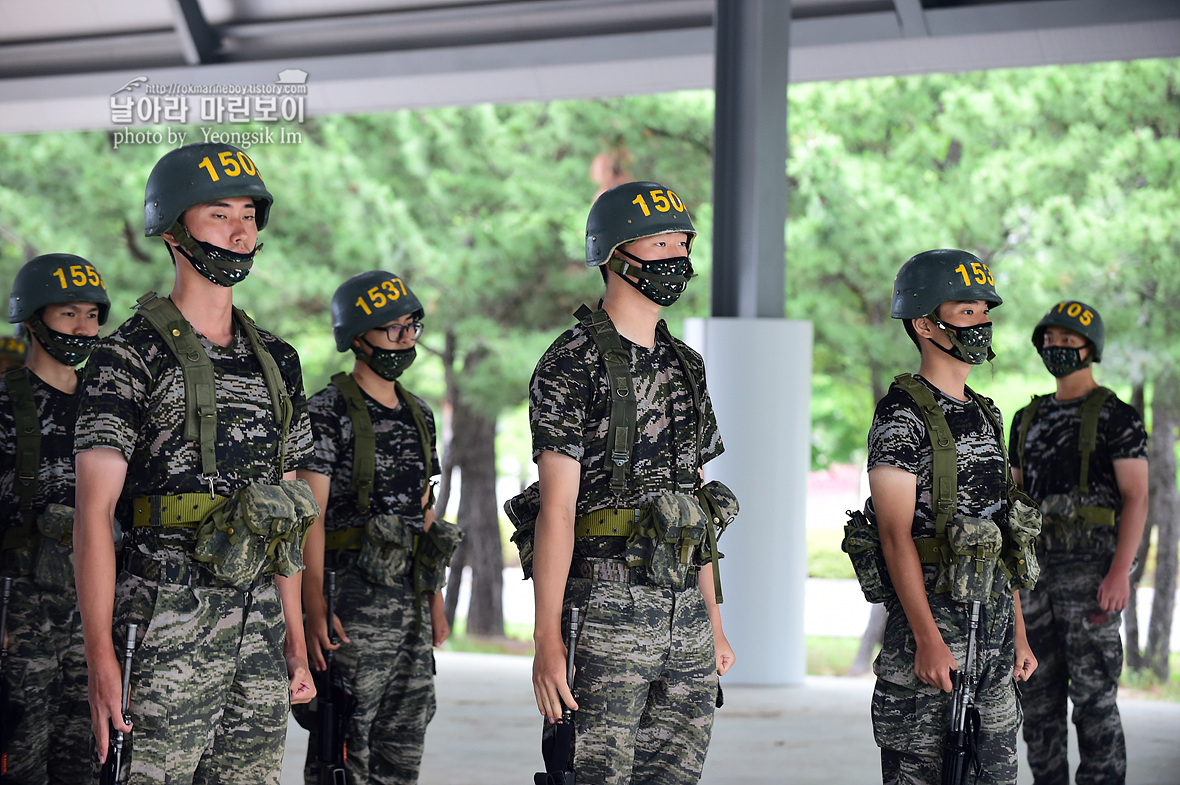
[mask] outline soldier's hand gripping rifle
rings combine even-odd
[[[575,785],[575,779],[570,760],[573,742],[574,724],[574,712],[564,705],[561,720],[546,726],[542,741],[542,750],[546,771],[534,774],[534,785]],[[566,677],[567,685],[572,692],[573,686],[575,652],[579,619],[579,609],[571,606],[567,652],[567,670]]]
[[[349,707],[348,697],[335,694],[333,674],[334,650],[327,648],[324,652],[326,667],[323,677],[317,685],[319,748],[317,756],[320,767],[319,781],[321,785],[348,785],[344,766],[347,754],[344,733],[344,725]],[[324,579],[327,604],[327,618],[329,642],[334,645],[338,642],[335,630],[335,570],[324,570]]]
[[[100,773],[100,785],[117,785],[120,781],[125,735],[122,731],[115,730],[112,723],[107,756]],[[129,623],[127,627],[124,655],[121,697],[121,712],[124,723],[129,722],[129,691],[132,661],[136,642],[137,624]]]
[[[964,668],[951,673],[953,683],[951,723],[944,745],[942,773],[942,785],[967,785],[969,778],[968,768],[973,765],[978,776],[980,765],[977,745],[980,728],[980,716],[975,704],[976,679],[975,675],[976,637],[979,625],[981,603],[975,600],[970,606],[968,637]]]

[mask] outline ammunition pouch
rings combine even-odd
[[[539,483],[534,482],[519,494],[506,501],[504,505],[505,513],[515,528],[510,540],[517,547],[525,580],[532,578],[534,538],[536,521],[540,510]]]
[[[712,524],[695,497],[681,493],[664,491],[655,496],[647,513],[641,517],[627,541],[625,559],[628,568],[645,567],[650,585],[684,590],[690,576],[695,575],[694,553],[706,536],[706,527]]]
[[[41,536],[36,552],[32,574],[34,582],[42,589],[54,591],[73,590],[75,585],[72,555],[72,539],[75,508],[51,502],[36,519],[36,527]]]
[[[997,567],[1002,549],[1002,536],[999,526],[991,521],[967,516],[956,516],[947,528],[947,536],[951,559],[941,562],[935,591],[949,591],[952,599],[958,602],[988,602],[991,597]]]
[[[249,589],[265,572],[290,577],[303,569],[302,549],[307,530],[320,511],[305,481],[283,481],[277,485],[254,483],[244,486],[230,496],[226,502],[209,512],[196,527],[195,559],[207,564],[215,578],[238,589]]]
[[[415,596],[438,593],[446,583],[446,570],[455,551],[463,539],[464,533],[458,525],[437,518],[428,530],[417,537],[413,558],[413,579]]]
[[[875,515],[870,498],[865,504],[864,511],[854,510],[847,511],[848,520],[844,527],[844,536],[840,548],[849,556],[862,592],[869,603],[881,603],[893,596],[895,592],[888,575],[880,543],[879,531],[876,525]]]
[[[1040,510],[1028,496],[1019,490],[1010,489],[1007,523],[1007,534],[1002,562],[1003,567],[1010,576],[1011,587],[1019,589],[1033,589],[1039,577],[1040,570],[1035,551],[1035,541],[1041,530],[1042,522]]]
[[[364,536],[357,562],[357,568],[365,579],[375,584],[389,587],[401,585],[406,577],[414,544],[414,533],[400,515],[385,514],[368,517],[364,527]]]
[[[1077,504],[1072,496],[1067,494],[1052,494],[1045,497],[1039,505],[1043,523],[1038,544],[1047,550],[1064,551],[1113,550],[1113,542],[1110,548],[1104,548],[1108,541],[1114,541],[1113,531],[1117,521],[1115,511],[1111,509]],[[1105,532],[1099,527],[1110,527],[1111,532]]]

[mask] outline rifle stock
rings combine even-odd
[[[123,752],[126,739],[124,732],[115,730],[112,723],[107,756],[100,773],[100,785],[117,785],[120,781]],[[121,711],[124,723],[129,722],[129,692],[132,663],[136,641],[137,623],[128,623],[124,651],[121,698]]]
[[[321,686],[317,688],[319,739],[318,759],[320,764],[319,782],[323,785],[348,785],[344,766],[347,755],[339,713],[342,707],[337,707],[333,695],[333,679],[334,651],[330,649],[325,651],[326,668]],[[334,570],[324,570],[324,577],[327,611],[328,639],[333,646],[338,642],[334,627],[336,576]]]

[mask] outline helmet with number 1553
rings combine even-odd
[[[979,300],[987,302],[991,308],[1003,303],[996,290],[989,267],[977,257],[966,251],[950,249],[938,249],[917,254],[905,262],[895,277],[891,307],[891,318],[910,320],[930,316],[940,304],[947,302]]]

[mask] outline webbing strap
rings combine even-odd
[[[363,515],[369,511],[376,467],[376,439],[371,417],[359,386],[350,373],[340,372],[332,377],[331,381],[341,393],[346,403],[346,411],[353,425],[354,439],[353,468],[350,489],[357,494],[358,509]],[[398,399],[408,407],[418,433],[426,468],[422,496],[429,492],[433,468],[431,449],[432,440],[423,410],[414,396],[404,389],[396,380],[394,384]]]
[[[1079,492],[1083,497],[1089,493],[1089,487],[1088,482],[1091,457],[1097,446],[1097,433],[1100,410],[1105,403],[1114,393],[1110,389],[1100,386],[1088,396],[1081,409],[1081,422],[1079,436],[1079,445],[1081,456],[1079,483]]]
[[[3,379],[10,393],[16,432],[16,452],[14,490],[19,500],[22,522],[19,528],[20,538],[27,541],[32,537],[35,518],[34,497],[37,489],[40,463],[41,425],[27,367],[19,367],[8,372]],[[12,547],[21,547],[22,543]]]
[[[621,508],[603,508],[575,517],[574,532],[576,537],[590,537],[609,536],[628,537],[633,532],[635,524],[645,512],[641,509]]]
[[[161,526],[171,528],[193,528],[205,518],[212,511],[222,506],[228,501],[228,497],[211,495],[203,492],[164,496],[159,495],[139,497],[132,500],[133,527]]]
[[[152,291],[140,297],[135,306],[156,330],[180,364],[185,388],[185,417],[184,440],[199,442],[202,476],[210,482],[217,474],[216,442],[217,428],[217,403],[213,364],[191,325],[171,300]],[[274,417],[282,432],[278,447],[280,479],[285,469],[285,459],[287,436],[294,408],[287,394],[276,362],[263,345],[253,321],[242,311],[234,306],[232,311],[234,319],[244,334],[261,366],[264,380],[271,398]]]
[[[637,412],[628,354],[623,347],[618,333],[605,310],[592,311],[584,304],[573,314],[588,330],[599,352],[606,367],[611,403],[608,425],[607,456],[611,464],[610,489],[615,496],[621,495],[626,489],[626,475],[631,462],[631,450],[634,442]]]
[[[1078,486],[1079,494],[1084,496],[1090,492],[1088,482],[1091,457],[1097,446],[1097,435],[1100,412],[1104,404],[1114,393],[1108,388],[1099,386],[1089,394],[1082,406],[1079,433],[1080,468]],[[1048,394],[1034,397],[1023,411],[1018,430],[1018,448],[1023,470],[1026,441],[1030,428],[1041,402],[1053,394]]]
[[[365,535],[365,527],[351,527],[343,529],[333,530],[325,532],[325,551],[349,550],[358,550],[363,546]]]

